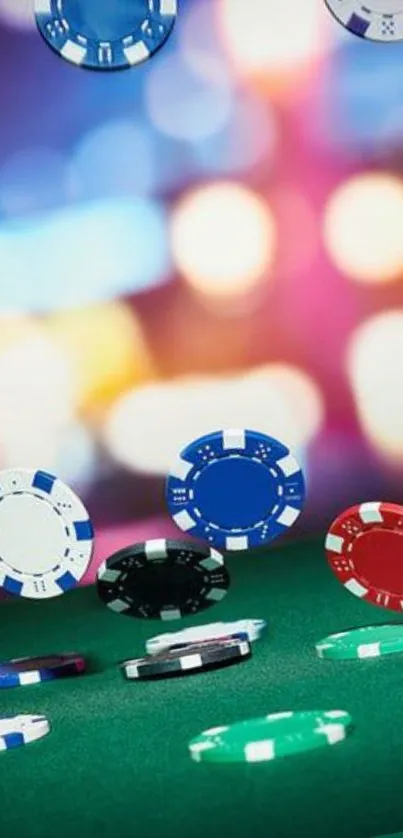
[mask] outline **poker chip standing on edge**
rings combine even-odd
[[[238,663],[250,657],[252,651],[249,642],[244,640],[232,640],[190,645],[179,649],[171,649],[158,655],[125,661],[121,667],[126,678],[130,680],[137,680],[171,676],[199,671],[204,671],[225,666],[232,663]]]
[[[237,638],[245,639],[250,642],[254,642],[261,637],[267,626],[266,621],[249,619],[230,622],[218,622],[205,625],[190,627],[174,633],[167,633],[158,635],[146,641],[146,650],[148,654],[154,655],[164,651],[170,648],[175,648],[190,644]]]
[[[241,762],[255,763],[264,762],[313,750],[343,741],[352,728],[352,717],[344,711],[335,710],[327,711],[280,712],[263,717],[245,720],[228,726],[215,727],[203,732],[189,743],[190,757],[197,762],[214,762],[218,763]]]
[[[46,43],[59,55],[71,63],[88,69],[99,70],[113,70],[129,68],[139,64],[151,57],[165,44],[173,29],[177,14],[177,0],[101,0],[34,0],[36,24]]]
[[[26,714],[12,717],[4,717],[0,718],[0,751],[16,748],[35,741],[47,735],[50,730],[50,724],[44,715],[32,715]]]
[[[100,565],[97,575],[97,592],[102,601],[115,613],[135,617],[160,619],[165,621],[178,619],[205,609],[221,601],[229,590],[230,578],[222,556],[216,550],[191,543],[162,539],[156,539],[126,547],[114,554]]]
[[[28,469],[10,469],[0,471],[0,584],[8,593],[25,598],[40,599],[58,596],[77,586],[87,570],[92,556],[94,534],[92,525],[83,503],[71,489],[55,476],[45,472]]]
[[[397,504],[377,502],[368,502],[350,507],[339,515],[330,526],[325,542],[325,549],[330,567],[338,579],[350,593],[377,606],[401,612],[403,608],[403,507]]]
[[[299,465],[287,446],[275,439],[256,431],[241,429],[226,429],[209,434],[193,441],[184,449],[167,477],[166,488],[167,505],[174,522],[181,530],[217,547],[228,550],[244,550],[270,542],[292,527],[301,513],[305,497],[304,478]]]
[[[348,630],[331,635],[318,642],[315,646],[318,657],[326,659],[342,660],[355,659],[368,659],[396,653],[403,653],[403,625],[395,624],[381,624]]]
[[[326,5],[337,21],[353,34],[365,39],[386,42],[403,40],[403,0],[325,0]]]
[[[0,689],[19,686],[25,686],[81,674],[85,671],[85,659],[78,655],[73,654],[57,655],[53,654],[39,657],[27,657],[0,662]]]

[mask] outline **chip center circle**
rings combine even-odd
[[[260,462],[240,456],[233,456],[210,463],[199,475],[195,489],[196,505],[203,519],[208,522],[221,528],[231,530],[235,519],[240,530],[255,526],[272,515],[278,499],[274,480],[268,467]]]
[[[141,2],[130,0],[88,0],[84,3],[80,0],[61,0],[61,13],[66,21],[76,21],[76,31],[88,39],[98,41],[116,41],[126,37],[130,33],[134,33],[142,25],[149,15],[150,5],[149,0],[141,0]],[[102,2],[102,14],[100,14],[100,6]]]
[[[375,588],[381,591],[393,591],[395,595],[403,596],[403,533],[396,530],[387,530],[376,527],[361,534],[354,544],[353,559],[355,569],[361,580],[369,587]]]
[[[200,572],[194,568],[184,565],[179,566],[174,563],[156,562],[147,562],[141,570],[134,571],[133,575],[135,579],[134,584],[138,595],[145,601],[151,601],[156,603],[161,609],[164,605],[174,603],[178,597],[184,600],[196,596],[200,585]]]
[[[4,497],[0,505],[0,560],[10,568],[23,574],[32,575],[32,568],[35,568],[35,574],[42,574],[50,571],[57,566],[65,555],[66,549],[66,529],[64,520],[47,501],[33,495],[25,494],[16,494]]]

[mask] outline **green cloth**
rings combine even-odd
[[[192,838],[366,838],[399,829],[403,821],[403,655],[364,661],[321,661],[314,655],[314,642],[331,633],[354,626],[396,620],[400,616],[360,601],[343,589],[327,566],[321,541],[308,541],[253,553],[227,556],[233,586],[223,602],[191,619],[164,625],[157,621],[135,620],[113,614],[100,603],[93,588],[80,589],[50,601],[21,600],[1,605],[0,655],[1,659],[54,652],[80,651],[92,660],[93,672],[84,677],[0,691],[2,714],[45,713],[54,728],[47,738],[23,748],[0,754],[0,838]],[[205,728],[287,709],[345,709],[351,713],[357,727],[345,741],[332,747],[263,765],[210,766],[191,762],[186,743]],[[143,655],[145,639],[161,632],[214,621],[264,617],[269,621],[269,635],[254,644],[252,660],[208,673],[155,682],[125,682],[118,668],[119,660]]]

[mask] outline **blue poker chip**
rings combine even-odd
[[[27,657],[6,661],[0,663],[0,689],[19,686],[25,686],[80,674],[84,672],[86,664],[84,658],[79,655],[73,654],[57,655],[54,654],[40,657]]]
[[[72,63],[86,68],[98,70],[112,70],[128,68],[143,62],[153,55],[161,48],[172,32],[177,14],[177,0],[35,0],[35,16],[39,31],[49,46],[63,58]]]
[[[294,524],[301,512],[305,498],[305,485],[301,468],[287,446],[277,440],[257,431],[238,429],[229,429],[212,433],[195,440],[183,450],[167,478],[166,497],[168,508],[175,523],[181,530],[215,546],[230,550],[243,550],[262,545],[279,537]]]

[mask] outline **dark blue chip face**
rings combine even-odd
[[[177,0],[35,0],[35,12],[38,29],[48,45],[67,61],[89,69],[107,70],[124,69],[138,64],[153,56],[167,40],[173,29],[177,13]]]
[[[242,550],[261,545],[275,539],[294,524],[302,509],[305,497],[304,478],[299,465],[287,446],[275,439],[257,431],[238,429],[229,429],[212,433],[194,441],[184,449],[167,479],[166,496],[168,507],[173,519],[180,529],[219,548],[230,550]]]

